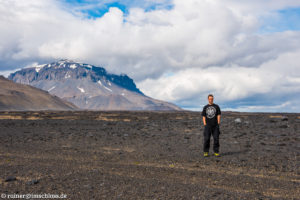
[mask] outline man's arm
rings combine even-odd
[[[219,106],[217,106],[217,119],[219,125],[221,121],[221,110]]]
[[[206,115],[206,112],[205,107],[204,105],[203,110],[201,115],[203,116],[203,123],[205,127],[206,124],[206,117],[205,119]]]

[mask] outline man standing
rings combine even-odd
[[[213,147],[214,155],[216,156],[220,156],[219,151],[219,139],[220,131],[219,126],[221,118],[221,112],[220,107],[216,104],[213,103],[214,97],[211,93],[208,96],[208,101],[209,103],[203,107],[202,116],[203,116],[204,130],[204,136],[203,147],[204,155],[206,158],[209,154],[210,142],[210,138],[212,134],[213,136],[214,142]]]

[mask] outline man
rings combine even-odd
[[[211,135],[213,135],[214,142],[213,147],[214,155],[216,156],[220,156],[219,151],[219,139],[220,131],[219,127],[221,118],[221,112],[220,107],[216,104],[213,103],[214,97],[211,93],[208,96],[208,101],[209,103],[203,107],[202,116],[203,116],[204,130],[204,136],[203,147],[204,155],[205,157],[209,156],[210,140]]]

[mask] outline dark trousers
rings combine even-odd
[[[204,129],[204,134],[203,132],[204,137],[203,150],[205,152],[209,152],[210,144],[210,140],[212,134],[214,140],[213,149],[215,153],[219,153],[219,136],[220,134],[219,125],[213,126],[206,125]]]

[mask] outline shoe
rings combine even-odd
[[[214,153],[215,156],[218,157],[221,155],[218,153]]]
[[[208,152],[204,152],[204,157],[208,157],[209,155],[209,153]]]

